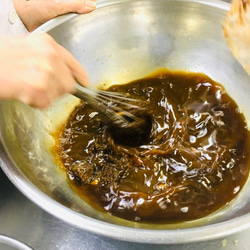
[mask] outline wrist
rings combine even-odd
[[[29,32],[30,30],[29,24],[28,26],[26,19],[27,20],[31,19],[30,18],[29,13],[32,13],[32,9],[31,9],[33,4],[29,1],[27,0],[12,0],[14,8],[18,17],[23,24]]]

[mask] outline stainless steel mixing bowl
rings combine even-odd
[[[249,97],[250,93],[250,78],[233,57],[223,38],[222,27],[229,4],[221,1],[213,0],[114,0],[104,1],[100,0],[96,11],[86,15],[78,15],[72,14],[52,20],[39,28],[34,33],[46,31],[73,54],[87,70],[93,84],[99,84],[124,83],[146,75],[159,68],[178,69],[204,73],[223,85],[244,112],[246,119],[250,119]],[[249,180],[236,199],[218,211],[200,220],[170,225],[160,225],[140,224],[127,221],[96,211],[83,201],[70,189],[65,175],[56,164],[50,150],[54,143],[51,133],[57,129],[67,118],[69,114],[78,102],[73,96],[67,95],[57,101],[52,107],[45,111],[37,110],[16,101],[0,101],[1,160],[2,168],[14,185],[30,199],[39,206],[53,215],[80,228],[99,234],[123,240],[139,242],[162,243],[180,243],[211,239],[228,235],[249,227],[250,223],[250,184]]]

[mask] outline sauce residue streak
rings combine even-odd
[[[108,90],[128,93],[131,98],[138,98],[148,103],[148,111],[152,117],[152,128],[147,139],[142,145],[128,146],[122,144],[122,136],[118,141],[113,137],[108,125],[103,122],[99,114],[86,103],[82,102],[74,111],[56,137],[57,143],[56,151],[60,156],[73,189],[85,200],[98,210],[105,211],[122,218],[133,221],[155,223],[172,223],[197,219],[205,216],[215,211],[233,199],[240,191],[248,178],[249,168],[249,133],[246,122],[234,101],[227,95],[223,87],[203,74],[179,72],[172,72],[165,70],[161,70],[149,76],[124,85],[111,86]]]

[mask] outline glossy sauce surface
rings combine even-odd
[[[73,189],[85,200],[98,210],[109,212],[116,216],[133,221],[155,223],[173,223],[201,218],[213,212],[229,202],[238,194],[247,179],[249,171],[249,132],[245,121],[236,104],[225,92],[222,86],[203,74],[179,72],[170,72],[166,70],[161,70],[145,78],[134,81],[125,85],[113,86],[108,90],[129,93],[129,97],[142,99],[148,103],[147,108],[152,117],[152,126],[149,136],[142,145],[132,146],[123,146],[121,136],[117,142],[110,132],[110,127],[102,121],[100,115],[87,104],[82,102],[71,115],[67,123],[58,134],[58,139],[57,151],[63,163]]]

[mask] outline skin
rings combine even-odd
[[[73,92],[76,81],[85,86],[89,84],[89,80],[86,72],[77,60],[66,50],[63,47],[56,43],[54,39],[47,34],[41,34],[34,36],[9,37],[0,39],[0,63],[1,67],[0,74],[0,99],[16,99],[35,107],[42,108],[46,108],[58,97],[66,93]],[[82,0],[13,0],[13,3],[20,18],[30,32],[43,23],[59,15],[70,12],[87,13],[95,9],[95,1],[90,2]]]
[[[32,31],[39,26],[45,22],[57,16],[67,13],[73,12],[83,14],[93,11],[95,9],[97,0],[12,0],[15,8],[18,15],[25,25],[28,30]]]

